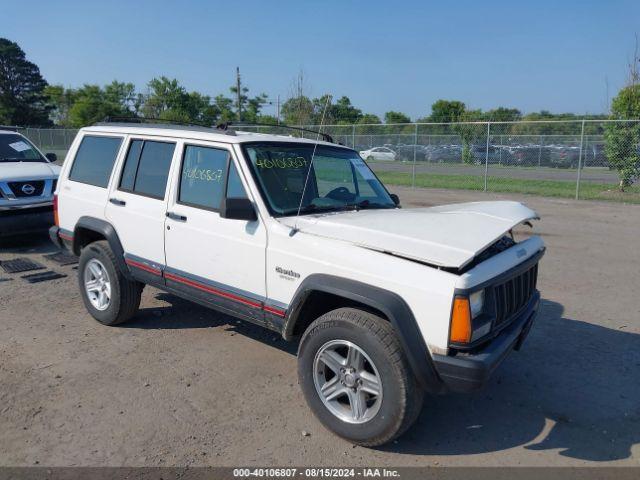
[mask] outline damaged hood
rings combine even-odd
[[[298,217],[297,226],[301,232],[348,242],[358,246],[442,267],[461,268],[515,226],[538,217],[534,211],[520,203],[509,201],[494,201],[455,204],[428,208],[350,211]],[[293,228],[296,221],[295,216],[279,219],[286,225]]]

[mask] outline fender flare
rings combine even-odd
[[[397,294],[384,289],[350,279],[324,274],[313,274],[304,279],[294,295],[283,329],[283,338],[288,339],[292,338],[295,324],[298,320],[306,300],[312,292],[323,292],[346,298],[368,306],[382,312],[389,320],[397,333],[410,367],[421,386],[431,393],[439,393],[443,391],[444,385],[435,368],[432,357],[425,343],[414,316],[410,308],[404,300]]]
[[[116,258],[117,266],[127,279],[131,279],[130,271],[125,262],[124,254],[124,250],[114,227],[107,221],[87,216],[80,217],[74,228],[73,245],[73,251],[76,255],[80,256],[80,250],[78,230],[83,229],[89,230],[101,234],[107,241]]]

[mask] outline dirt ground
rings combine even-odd
[[[0,278],[13,278],[0,284],[0,465],[95,466],[275,466],[301,466],[536,465],[640,465],[640,206],[450,191],[395,189],[406,207],[495,198],[516,198],[535,208],[543,219],[534,226],[549,247],[541,265],[539,284],[543,299],[543,309],[521,352],[512,354],[495,374],[487,388],[477,394],[428,397],[416,426],[398,441],[378,450],[355,447],[327,432],[311,414],[297,385],[295,347],[277,338],[274,333],[236,321],[151,288],[144,289],[141,313],[133,323],[115,328],[101,326],[86,313],[79,295],[74,267],[59,267],[41,256],[54,250],[45,235],[29,239],[21,238],[0,246],[0,261],[25,255],[69,276],[37,285],[0,271]]]

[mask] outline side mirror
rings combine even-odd
[[[57,160],[57,154],[53,153],[46,153],[45,156],[50,162],[56,162]]]
[[[248,198],[225,198],[223,201],[220,213],[221,218],[223,218],[250,221],[256,221],[258,218],[254,206]]]
[[[398,196],[399,195],[394,194],[390,194],[390,197],[395,204],[396,206],[400,205],[400,200]]]

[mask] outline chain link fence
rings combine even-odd
[[[640,165],[640,120],[625,121],[603,120],[579,120],[575,121],[539,121],[393,124],[359,125],[329,125],[321,128],[337,141],[358,151],[385,183],[421,187],[464,189],[498,192],[525,193],[569,198],[613,200],[640,203],[640,186],[637,182]],[[626,162],[628,180],[623,192],[620,191],[620,164]],[[281,129],[270,127],[257,127],[253,130],[262,133],[286,133]],[[320,125],[309,125],[304,127],[319,131]],[[316,138],[313,133],[303,133],[308,138]]]
[[[332,125],[306,125],[302,127],[328,133],[338,142],[357,150],[384,182],[391,185],[476,190],[491,192],[527,193],[568,198],[614,200],[640,203],[640,190],[637,174],[640,169],[640,121],[580,120],[576,121],[546,121]],[[19,130],[45,152],[55,152],[62,161],[77,131],[70,129],[39,129],[27,128]],[[276,126],[243,127],[242,130],[295,136],[315,139],[318,134],[290,130]],[[626,165],[622,177],[627,178],[624,193],[620,191],[621,165]]]

